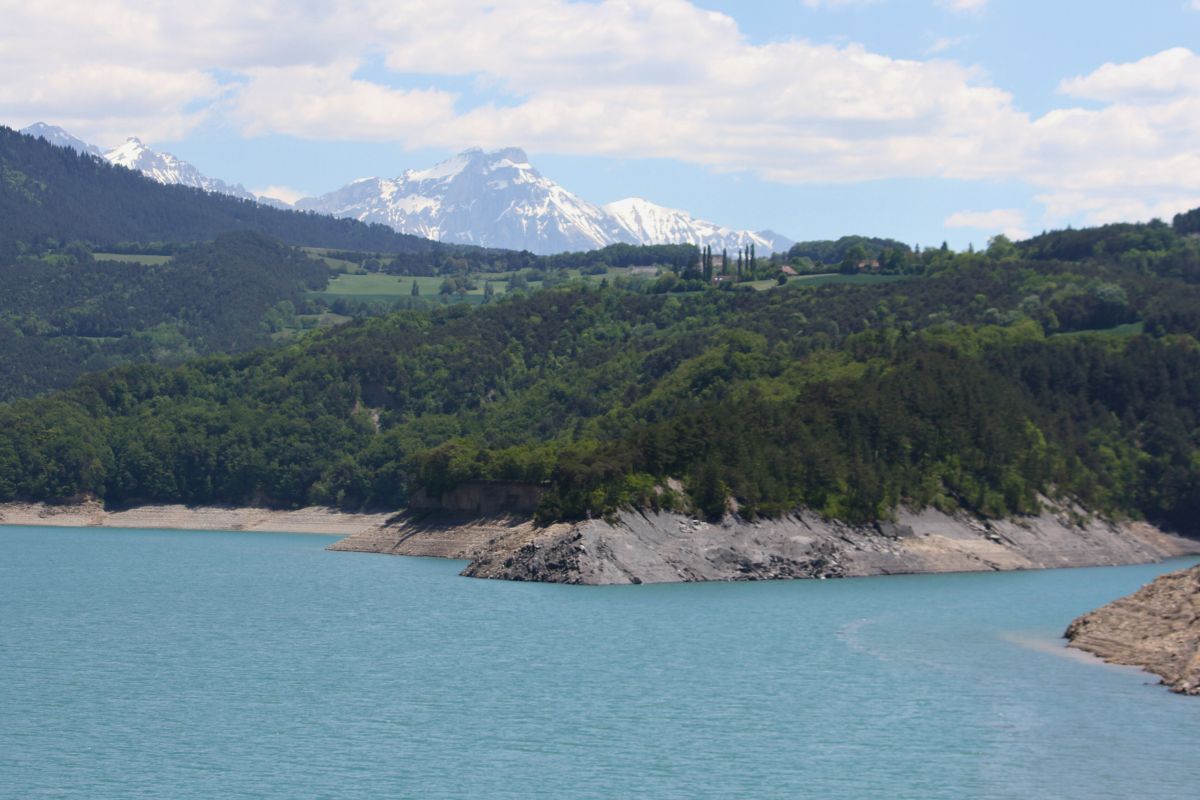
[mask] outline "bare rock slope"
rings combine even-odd
[[[1162,576],[1133,594],[1080,617],[1070,624],[1065,634],[1070,641],[1070,646],[1091,652],[1112,663],[1138,666],[1158,675],[1172,691],[1200,696],[1200,565]]]
[[[624,512],[614,521],[595,520],[537,528],[522,519],[460,520],[438,515],[398,516],[392,525],[346,538],[330,549],[470,559],[463,574],[475,577],[582,584],[612,584],[840,577],[909,573],[1011,570],[1144,563],[1200,551],[1200,543],[1175,537],[1142,523],[1121,524],[1095,519],[1082,523],[1065,514],[1045,513],[1040,516],[990,522],[928,510],[920,512],[902,511],[895,521],[855,527],[809,514],[753,522],[731,517],[717,524],[673,514]]]

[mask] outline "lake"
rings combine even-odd
[[[324,552],[332,536],[0,527],[0,796],[7,798],[937,798],[1188,798],[1200,797],[1200,699],[1171,695],[1152,676],[1063,650],[1058,636],[1074,617],[1196,559],[1135,567],[740,584],[583,587],[478,581],[457,576],[463,562]]]

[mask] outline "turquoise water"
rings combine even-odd
[[[1183,798],[1200,797],[1200,700],[1171,695],[1138,670],[1109,667],[1064,654],[1056,638],[1072,618],[1188,561],[1165,565],[1024,573],[895,577],[839,581],[621,587],[567,587],[460,579],[460,562],[323,552],[328,536],[0,528],[0,797],[17,798]]]

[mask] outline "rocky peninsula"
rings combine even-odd
[[[1070,646],[1090,652],[1112,663],[1138,666],[1161,677],[1163,682],[1171,691],[1200,696],[1200,565],[1161,576],[1135,593],[1082,616],[1072,622],[1065,633]]]
[[[440,511],[399,516],[386,526],[349,536],[329,548],[337,550],[469,559],[464,576],[577,584],[617,584],[845,577],[910,573],[991,571],[1147,563],[1200,551],[1200,542],[1173,536],[1145,523],[1123,523],[1084,517],[1071,510],[1046,511],[1036,516],[991,521],[930,510],[899,510],[894,521],[854,526],[803,512],[778,519],[750,521],[731,515],[716,523],[677,514],[627,511],[610,520],[594,520],[537,527],[523,517],[462,518]]]

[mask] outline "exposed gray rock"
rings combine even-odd
[[[1169,689],[1179,693],[1200,695],[1200,565],[1188,569],[1161,576],[1135,593],[1082,616],[1071,623],[1064,635],[1070,640],[1070,646],[1091,652],[1110,662],[1141,667],[1160,676]]]
[[[1169,535],[1143,523],[1118,523],[1097,519],[1077,523],[1067,512],[990,522],[963,515],[954,516],[931,510],[901,511],[895,520],[857,527],[805,512],[774,520],[749,521],[730,516],[717,524],[675,514],[651,512],[623,512],[613,521],[596,520],[538,528],[527,521],[419,522],[402,518],[369,541],[363,536],[346,538],[334,548],[418,555],[444,555],[472,559],[463,574],[476,577],[583,584],[612,584],[845,577],[889,574],[1030,569],[1143,563],[1200,551],[1200,543]]]

